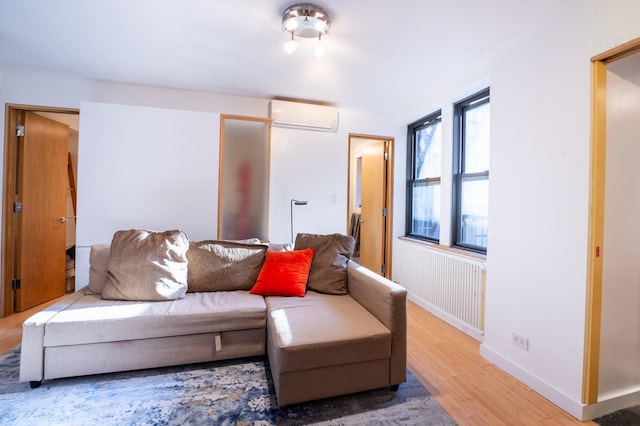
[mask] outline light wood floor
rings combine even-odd
[[[20,344],[22,335],[22,324],[28,317],[48,306],[65,297],[64,296],[45,303],[34,308],[2,318],[0,318],[0,355]]]
[[[475,340],[409,301],[408,326],[408,366],[410,370],[453,418],[461,425],[547,425],[596,425],[591,422],[580,422],[556,406],[486,360],[479,355],[479,343]]]
[[[408,317],[408,363],[409,369],[455,420],[460,425],[514,425],[596,425],[591,422],[579,422],[556,406],[545,399],[484,359],[479,354],[479,343],[475,340],[410,302]],[[0,318],[0,355],[20,343],[22,322],[36,311],[55,302],[55,300],[42,306],[4,318]]]

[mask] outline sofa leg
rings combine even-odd
[[[37,388],[41,385],[42,381],[41,380],[39,381],[30,381],[30,386],[32,389]]]
[[[395,385],[390,385],[390,389],[393,391],[398,391],[400,385],[398,384],[393,384]]]

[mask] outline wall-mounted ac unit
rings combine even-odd
[[[335,132],[338,127],[338,110],[334,107],[303,103],[277,100],[271,100],[270,105],[269,117],[273,119],[273,126],[311,130]]]

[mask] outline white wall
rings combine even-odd
[[[291,199],[304,200],[310,203],[305,206],[294,206],[294,235],[300,232],[321,233],[346,232],[347,198],[347,171],[348,137],[344,134],[340,136],[331,133],[272,127],[271,194],[271,211],[275,213],[270,215],[270,241],[289,242],[291,238],[291,223],[290,219]]]
[[[605,2],[592,1],[568,2],[530,31],[518,34],[493,56],[490,70],[468,73],[468,79],[426,90],[424,104],[407,123],[442,108],[443,120],[443,153],[450,157],[451,103],[482,88],[484,79],[491,79],[491,144],[489,233],[484,341],[480,349],[482,355],[578,418],[598,416],[607,406],[585,407],[581,402],[584,349],[590,161],[590,87],[591,57],[639,36],[640,2],[629,0]],[[629,371],[616,370],[619,394],[636,391],[635,383],[624,390],[619,386],[623,375],[627,384],[638,376],[637,345],[625,358]],[[621,325],[622,316],[615,317],[611,326],[638,337],[640,328],[637,315],[629,317],[631,321]],[[529,351],[524,351],[510,343],[514,332],[529,339]],[[443,203],[450,203],[448,173],[443,168]],[[611,297],[626,297],[637,307],[637,288]],[[446,216],[442,224],[443,244],[448,243],[450,225]],[[395,243],[394,254],[410,249],[410,245]],[[615,364],[615,348],[605,355],[608,363]],[[631,347],[638,338],[631,338]]]
[[[427,82],[415,82],[416,90],[424,92],[424,104],[415,107],[415,116],[395,120],[358,111],[340,110],[340,128],[337,134],[299,134],[294,130],[274,129],[272,169],[271,230],[274,240],[289,239],[289,199],[306,198],[313,203],[296,209],[296,226],[303,232],[344,232],[346,223],[346,183],[348,132],[395,137],[396,141],[394,199],[394,236],[404,234],[406,124],[439,108],[445,109],[458,94],[471,94],[491,77],[491,127],[490,226],[488,255],[485,336],[480,353],[574,415],[581,418],[583,411],[581,401],[584,340],[589,185],[590,79],[590,58],[619,44],[640,36],[640,2],[633,0],[577,0],[563,2],[554,15],[541,20],[535,28],[516,35],[491,60],[491,69],[470,70],[465,79],[433,87]],[[81,102],[103,102],[207,112],[266,116],[267,100],[106,83],[70,78],[4,71],[1,76],[0,102],[80,108]],[[529,339],[529,351],[524,351],[510,344],[513,331]]]
[[[577,417],[584,415],[581,400],[584,349],[589,191],[590,127],[590,57],[639,36],[640,3],[635,1],[598,2],[569,2],[563,10],[514,42],[510,48],[495,57],[492,63],[491,82],[492,121],[491,126],[490,229],[488,249],[485,337],[480,353]],[[521,350],[510,343],[513,331],[529,339],[529,351]]]
[[[550,392],[566,409],[580,403],[582,387],[586,274],[586,255],[589,169],[589,54],[586,43],[574,43],[575,20],[567,15],[563,19],[540,25],[537,30],[495,60],[492,74],[491,113],[490,231],[488,250],[485,339],[480,353],[541,391]],[[510,343],[514,332],[529,339],[529,350],[525,352]]]
[[[388,137],[396,141],[396,158],[400,157],[403,162],[406,155],[406,124],[402,122],[394,122],[387,118],[364,112],[339,108],[339,128],[337,133],[306,131],[276,127],[272,127],[271,193],[270,240],[287,242],[291,240],[290,209],[290,199],[311,201],[307,206],[294,206],[294,235],[299,232],[316,233],[346,233],[348,229],[348,167],[349,133],[365,134]],[[394,215],[394,235],[404,235],[404,208],[405,168],[401,166],[394,169],[394,203],[401,210]]]
[[[219,114],[101,103],[83,102],[81,106],[79,153],[77,244],[79,248],[88,248],[95,243],[110,243],[115,230],[136,228],[156,230],[181,229],[193,239],[214,239],[217,232],[217,205],[219,138]]]
[[[605,211],[603,255],[603,276],[601,344],[598,400],[602,401],[629,392],[640,391],[640,311],[638,307],[640,300],[640,253],[638,246],[640,235],[640,193],[636,188],[637,172],[640,168],[640,144],[638,138],[640,131],[640,87],[637,82],[627,80],[610,71],[607,74],[607,125]],[[634,62],[633,74],[640,77],[640,62]]]
[[[268,99],[246,98],[200,92],[102,82],[52,75],[3,71],[0,90],[0,102],[27,105],[50,106],[80,109],[81,121],[78,168],[78,218],[77,289],[87,285],[89,248],[92,243],[108,242],[116,229],[125,227],[166,228],[182,227],[194,238],[215,238],[217,218],[217,187],[220,113],[264,117],[268,115]],[[349,132],[393,136],[403,145],[404,123],[392,123],[388,118],[340,108],[340,126],[337,134],[274,128],[272,135],[270,224],[270,240],[286,242],[290,239],[290,198],[303,198],[311,201],[310,205],[297,207],[295,212],[296,232],[324,233],[345,232],[347,227],[347,174],[348,136]],[[402,188],[404,178],[402,170],[396,183]],[[402,222],[402,212],[395,217]]]

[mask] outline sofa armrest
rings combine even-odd
[[[407,292],[405,288],[385,278],[350,260],[347,267],[348,287],[350,295],[371,313],[391,331],[392,337],[390,372],[390,385],[396,385],[406,381],[407,341]]]
[[[45,324],[58,313],[62,311],[79,299],[84,295],[86,290],[82,289],[70,295],[29,317],[23,324],[23,328],[20,358],[20,372],[19,381],[24,382],[28,381],[35,382],[41,381],[44,377],[44,344]]]

